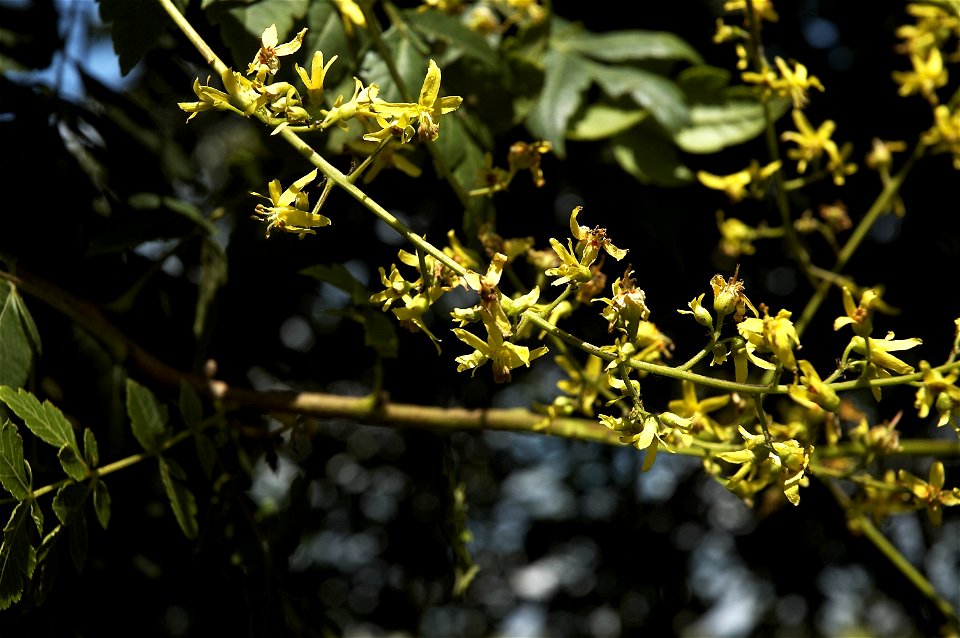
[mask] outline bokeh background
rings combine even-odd
[[[202,537],[196,544],[181,537],[152,467],[133,467],[112,483],[114,514],[108,531],[91,530],[87,564],[80,574],[63,558],[52,590],[33,593],[26,605],[0,615],[0,635],[102,635],[115,628],[139,635],[559,636],[930,636],[940,631],[938,612],[866,541],[847,532],[844,513],[817,480],[803,490],[801,507],[745,506],[687,458],[661,455],[652,471],[641,475],[638,452],[538,436],[499,433],[445,435],[301,418],[293,436],[270,436],[290,422],[239,412],[218,443],[237,452],[221,460],[218,483],[200,480],[204,472],[187,452],[181,455],[200,503]],[[190,101],[200,58],[172,28],[129,74],[121,76],[108,31],[91,0],[1,0],[0,26],[24,39],[2,43],[5,67],[0,82],[0,128],[5,150],[0,251],[20,268],[102,306],[122,331],[172,365],[188,371],[212,359],[224,381],[257,389],[305,389],[360,396],[372,390],[376,358],[363,344],[363,328],[344,313],[349,295],[297,273],[312,264],[341,264],[371,289],[379,288],[377,268],[393,262],[401,240],[343,194],[334,194],[324,210],[335,224],[315,237],[263,237],[263,226],[248,220],[251,190],[263,190],[268,180],[302,174],[301,158],[251,122],[206,113],[185,125],[176,101]],[[602,144],[570,142],[566,160],[545,157],[546,186],[538,189],[522,179],[496,200],[502,236],[533,236],[542,248],[550,236],[563,237],[571,207],[585,205],[582,223],[602,223],[629,255],[657,326],[675,341],[678,361],[700,348],[701,328],[677,313],[718,273],[731,274],[736,262],[717,251],[716,210],[732,211],[724,195],[694,186],[674,189],[642,184],[620,170]],[[856,220],[879,192],[879,179],[862,165],[873,138],[912,140],[929,125],[929,108],[920,98],[900,99],[889,73],[910,64],[894,51],[894,29],[907,19],[901,2],[798,1],[777,3],[781,20],[766,29],[767,54],[802,60],[827,88],[807,111],[812,122],[833,118],[861,168],[844,189],[820,183],[792,202],[797,211],[842,199]],[[886,300],[904,313],[878,320],[878,329],[924,338],[922,358],[945,358],[960,311],[955,276],[960,243],[956,171],[940,156],[920,162],[902,192],[908,215],[883,217],[848,269],[859,284],[887,284]],[[45,344],[36,382],[64,411],[95,430],[116,457],[135,451],[117,388],[118,369],[95,340],[58,314],[29,299]],[[394,401],[444,406],[509,407],[551,402],[561,370],[545,363],[498,387],[483,368],[472,378],[454,372],[460,345],[446,337],[442,357],[424,336],[400,332],[398,358],[383,360],[385,385]],[[711,64],[732,69],[732,49],[711,43],[721,1],[676,0],[668,3],[553,3],[557,13],[598,32],[627,28],[671,31],[686,39]],[[960,520],[949,512],[937,531],[919,514],[885,521],[882,529],[948,600],[960,603]],[[396,215],[434,240],[459,223],[459,203],[428,174],[419,182],[387,170],[370,188]],[[135,193],[173,194],[206,215],[222,207],[216,240],[228,265],[205,331],[193,333],[194,309],[210,246],[182,239],[194,231],[188,216],[150,199],[140,209],[116,207]],[[751,300],[798,311],[811,290],[774,240],[739,262]],[[443,533],[449,498],[444,451],[450,450],[467,487],[469,546],[480,572],[464,600],[453,600],[451,555]],[[926,437],[932,428],[911,413],[912,392],[886,392],[883,404],[855,398],[877,423],[902,415],[903,436]],[[848,338],[831,330],[842,305],[835,293],[804,337],[813,352],[839,356]],[[684,157],[691,168],[731,174],[764,153],[762,139],[714,155]],[[661,409],[679,393],[674,383],[650,378],[642,385],[647,408]],[[753,202],[734,210],[748,224],[777,219],[769,204]],[[606,338],[605,321],[583,314],[578,335],[597,342]],[[189,14],[216,49],[219,35],[192,1]],[[498,138],[495,158],[528,133],[520,128]],[[956,484],[960,465],[947,459],[948,484]],[[918,459],[909,468],[924,477],[929,459]],[[832,263],[823,246],[813,260]]]

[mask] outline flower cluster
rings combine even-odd
[[[193,117],[199,112],[212,109],[227,110],[246,116],[255,115],[278,127],[295,124],[324,129],[334,124],[345,125],[347,120],[356,119],[368,129],[364,139],[379,141],[393,137],[405,143],[415,138],[432,141],[438,139],[441,116],[457,110],[463,99],[458,96],[439,96],[441,71],[433,60],[429,60],[427,72],[416,103],[389,102],[380,98],[378,84],[364,85],[356,78],[354,93],[348,101],[339,95],[330,109],[324,108],[324,80],[337,56],[324,63],[324,55],[319,51],[314,53],[309,71],[295,64],[295,70],[305,88],[305,100],[297,88],[286,82],[273,82],[280,67],[280,57],[291,55],[300,49],[307,29],[303,29],[289,42],[279,44],[276,26],[272,25],[262,32],[260,47],[247,67],[246,76],[228,69],[222,76],[226,93],[195,81],[194,90],[199,102],[183,102],[178,105]],[[341,3],[343,8],[352,3]]]

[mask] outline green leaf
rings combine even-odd
[[[168,412],[166,406],[161,404],[150,390],[127,377],[126,384],[127,393],[126,398],[127,413],[130,419],[133,432],[141,446],[148,452],[155,452],[166,437],[166,426],[168,419]]]
[[[622,169],[643,183],[665,186],[679,186],[692,182],[693,175],[689,168],[682,164],[675,147],[641,126],[616,137],[611,140],[614,157]]]
[[[147,52],[155,48],[161,36],[168,26],[172,26],[170,19],[158,2],[131,2],[127,0],[99,0],[100,16],[105,23],[109,23],[115,52],[119,56],[120,70],[123,75],[128,74]]]
[[[58,451],[57,455],[62,467],[69,477],[76,481],[82,481],[86,474],[86,467],[83,460],[80,455],[79,451],[68,444],[64,444]]]
[[[698,52],[679,36],[669,32],[638,30],[622,30],[602,33],[581,32],[563,39],[562,45],[594,59],[610,62],[616,62],[651,59],[670,59],[685,60],[695,64],[701,63],[702,59]]]
[[[201,421],[203,413],[201,401],[199,396],[193,386],[181,378],[178,405],[179,410],[182,418],[187,427],[192,429]]]
[[[668,130],[674,131],[690,124],[690,114],[684,95],[677,84],[671,80],[655,73],[641,69],[626,67],[613,67],[587,61],[585,64],[587,71],[608,95],[613,98],[628,96],[641,106],[647,108],[655,119]]]
[[[85,483],[69,482],[59,488],[53,500],[52,504],[54,512],[62,525],[70,525],[72,516],[73,517],[81,510],[90,492],[89,486]]]
[[[94,487],[93,496],[93,505],[95,513],[99,523],[103,529],[107,529],[110,517],[111,498],[106,484],[101,480],[97,480]]]
[[[325,85],[333,86],[345,77],[349,77],[347,72],[352,65],[353,59],[353,52],[344,28],[342,17],[331,2],[310,2],[306,22],[311,27],[305,37],[300,64],[309,70],[315,51],[322,51],[325,63],[336,55],[339,59],[330,69],[325,79]]]
[[[23,454],[23,443],[16,427],[8,419],[0,427],[0,484],[18,501],[23,501],[27,499],[31,491],[31,478]]]
[[[634,107],[628,109],[606,104],[592,104],[587,106],[579,117],[575,117],[571,127],[567,132],[567,139],[586,141],[604,139],[625,131],[647,118],[649,114],[646,110]]]
[[[75,435],[72,427],[60,410],[48,401],[41,404],[35,396],[22,389],[15,390],[6,386],[0,386],[0,401],[4,402],[15,414],[22,419],[29,430],[43,441],[59,449],[66,445],[79,456],[79,451]]]
[[[188,538],[193,539],[197,537],[199,532],[196,518],[197,510],[195,498],[183,482],[186,478],[185,472],[175,461],[162,457],[158,457],[160,468],[160,475],[174,514],[181,529]]]
[[[428,61],[403,33],[393,26],[384,34],[383,39],[390,53],[403,86],[399,86],[393,77],[388,66],[377,52],[371,50],[363,58],[360,70],[360,76],[367,84],[374,83],[379,85],[381,99],[394,102],[416,102],[428,68]]]
[[[714,153],[724,148],[742,143],[754,138],[762,133],[766,126],[766,122],[763,105],[755,100],[747,97],[735,97],[719,103],[709,104],[694,104],[690,111],[691,120],[690,125],[676,131],[673,137],[677,145],[686,152],[701,154]],[[774,99],[770,105],[775,121],[786,112],[790,101],[786,99]]]
[[[216,446],[209,436],[202,433],[198,433],[194,435],[195,450],[202,468],[207,478],[211,478],[217,462],[217,455]]]
[[[460,55],[470,57],[492,66],[496,65],[497,55],[484,37],[466,27],[457,17],[438,10],[428,10],[408,9],[402,13],[408,24],[425,36],[435,41],[444,42],[452,51],[448,50],[445,54],[446,59],[451,61]]]
[[[364,340],[365,346],[372,348],[383,358],[394,358],[398,355],[399,341],[395,326],[395,322],[390,320],[384,313],[374,308],[366,308],[363,314]]]
[[[317,264],[301,269],[300,274],[308,276],[320,281],[328,283],[337,288],[350,294],[353,304],[365,304],[369,300],[370,292],[343,264]]]
[[[86,518],[83,508],[91,490],[89,484],[69,482],[60,488],[53,500],[53,509],[61,524],[66,527],[69,533],[71,558],[78,572],[82,570],[86,558],[88,542],[88,535]]]
[[[227,61],[228,66],[245,71],[248,63],[252,60],[259,47],[262,32],[272,24],[276,25],[279,41],[285,42],[308,24],[300,24],[307,11],[309,0],[248,0],[238,7],[238,2],[223,2],[210,5],[207,9],[207,14],[212,22],[220,24],[221,35],[236,62],[232,65]]]
[[[13,289],[12,294],[14,300],[15,306],[30,339],[33,350],[38,354],[42,353],[41,339],[36,325],[22,297]]]
[[[731,72],[725,69],[706,65],[697,65],[685,69],[678,74],[676,79],[677,83],[686,95],[689,102],[696,103],[714,102],[720,99],[722,90],[729,84],[731,77]]]
[[[546,54],[544,61],[544,84],[538,101],[527,117],[527,125],[534,135],[551,143],[556,154],[562,158],[565,154],[564,135],[570,118],[578,109],[583,98],[583,94],[592,82],[591,71],[584,60],[578,56],[568,55],[551,48]]]
[[[484,152],[489,146],[485,144],[482,136],[484,132],[472,126],[473,118],[466,112],[458,113],[453,117],[447,116],[442,119],[439,139],[434,142],[435,147],[446,166],[450,168],[454,179],[462,189],[469,190],[478,186],[484,164]]]
[[[21,599],[27,581],[32,577],[36,564],[36,551],[30,541],[29,529],[31,504],[22,502],[15,506],[3,531],[3,541],[0,547],[0,610],[6,609]]]
[[[18,297],[17,290],[4,281],[0,281],[0,385],[5,385],[13,387],[22,387],[26,383],[32,362],[32,354],[29,337],[19,311]]]
[[[93,431],[85,427],[83,440],[84,442],[84,460],[88,468],[96,468],[99,464],[99,459],[98,446]]]

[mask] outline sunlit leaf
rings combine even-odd
[[[567,138],[573,140],[584,141],[604,139],[625,131],[645,119],[650,114],[645,110],[637,107],[625,108],[604,104],[591,104],[586,107],[580,116],[575,116],[567,132]]]
[[[527,124],[534,135],[552,143],[555,153],[562,158],[565,154],[565,146],[564,139],[569,120],[579,107],[585,91],[593,81],[591,70],[582,58],[551,49],[546,55],[544,61],[544,84],[538,102],[528,115]]]
[[[698,65],[703,60],[697,51],[681,38],[673,33],[641,30],[624,30],[604,33],[594,33],[583,31],[563,39],[563,45],[574,49],[584,55],[599,60],[613,62],[650,59],[671,59],[684,60]]]
[[[645,107],[656,120],[668,130],[677,130],[689,124],[690,118],[689,110],[683,93],[677,84],[668,78],[642,69],[618,66],[609,66],[588,61],[586,67],[593,78],[610,97],[628,96],[641,106]]]
[[[79,456],[79,451],[74,431],[72,427],[60,410],[48,401],[41,403],[34,395],[22,389],[15,390],[6,386],[0,386],[0,401],[4,402],[18,417],[23,420],[28,429],[45,442],[59,449],[66,445]]]
[[[692,153],[713,153],[729,146],[739,144],[754,138],[763,132],[767,123],[763,105],[755,100],[743,98],[737,98],[714,104],[694,104],[690,110],[690,125],[677,130],[674,134],[674,140],[682,150]],[[789,100],[773,100],[771,107],[773,118],[777,119],[785,112],[789,104]]]

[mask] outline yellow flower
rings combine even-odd
[[[782,58],[776,57],[775,62],[781,74],[782,82],[777,88],[781,91],[788,92],[793,102],[794,108],[801,108],[809,101],[806,93],[809,88],[815,88],[821,92],[825,89],[817,77],[809,75],[806,67],[799,63],[794,63],[794,69],[790,69]]]
[[[820,157],[826,152],[831,152],[839,154],[836,144],[831,138],[835,128],[835,123],[831,120],[827,120],[815,131],[801,110],[796,109],[791,113],[798,132],[789,131],[782,134],[781,140],[795,142],[799,148],[787,150],[787,155],[798,162],[797,171],[803,173],[807,170],[808,163]]]
[[[919,92],[932,104],[937,104],[939,100],[936,94],[936,89],[945,85],[948,80],[948,73],[943,64],[942,56],[938,48],[933,47],[924,59],[917,52],[910,55],[913,71],[905,72],[893,72],[893,78],[900,86],[898,93],[902,96],[907,96]]]
[[[358,116],[376,117],[373,104],[382,103],[378,96],[380,87],[374,82],[365,88],[361,81],[355,77],[355,90],[349,101],[344,102],[342,95],[338,96],[334,104],[321,123],[320,128],[324,129],[334,124],[346,128],[346,121]]]
[[[862,293],[859,305],[854,305],[853,295],[849,288],[844,285],[843,290],[843,303],[845,315],[837,318],[834,323],[834,330],[838,330],[843,326],[851,325],[855,334],[864,337],[869,336],[872,330],[872,306],[879,296],[878,290],[868,289]]]
[[[290,42],[278,45],[278,35],[276,25],[272,24],[262,32],[261,41],[261,47],[248,66],[247,75],[257,73],[257,79],[262,82],[267,74],[275,75],[280,67],[278,57],[294,54],[301,47],[307,28],[302,29]]]
[[[765,310],[764,318],[748,318],[737,324],[738,333],[748,342],[747,349],[747,357],[761,368],[768,369],[774,368],[769,363],[754,356],[750,347],[752,345],[754,350],[767,351],[772,352],[787,370],[796,370],[797,364],[793,350],[799,347],[799,337],[795,327],[790,319],[792,313],[782,308],[775,317],[770,317]]]
[[[244,115],[241,111],[234,107],[230,102],[230,95],[207,85],[201,85],[198,77],[193,84],[193,89],[199,100],[198,102],[182,102],[178,103],[179,108],[190,114],[187,120],[188,122],[192,119],[200,112],[213,109],[224,110],[229,110],[241,115]]]
[[[953,155],[953,167],[960,171],[960,107],[955,107],[952,112],[947,105],[938,105],[934,110],[934,126],[922,134],[922,142],[931,147],[934,152],[948,152]]]
[[[930,48],[940,46],[951,37],[960,37],[960,16],[950,13],[943,8],[929,4],[912,3],[906,6],[906,12],[918,19],[916,25],[903,25],[896,30],[897,37],[902,38],[906,41],[896,49],[901,52],[911,54],[922,54],[927,52]]]
[[[709,413],[714,412],[726,406],[732,397],[728,394],[709,397],[699,401],[696,394],[696,386],[692,382],[684,380],[682,384],[682,399],[669,401],[668,410],[680,416],[691,419],[690,430],[693,433],[704,431],[708,432],[718,441],[727,439],[726,428],[710,417]]]
[[[762,72],[745,72],[740,75],[744,82],[765,86],[777,94],[791,97],[795,109],[800,109],[808,103],[807,92],[811,87],[823,92],[825,88],[816,76],[809,75],[808,69],[804,65],[795,62],[792,69],[782,58],[776,57],[775,62],[779,75],[769,68],[764,61]]]
[[[924,481],[910,473],[903,470],[899,470],[898,477],[915,500],[916,507],[926,508],[930,520],[933,525],[939,527],[942,521],[942,508],[960,505],[960,488],[943,489],[945,478],[944,467],[942,461],[934,461],[930,468],[928,481]]]
[[[480,300],[478,309],[485,316],[489,316],[498,327],[503,336],[510,336],[512,332],[512,326],[500,301],[500,293],[497,287],[501,278],[503,267],[507,260],[506,256],[497,252],[492,258],[485,275],[481,275],[473,271],[469,271],[463,277],[467,285],[479,294]],[[539,289],[535,288],[535,297],[539,295]],[[537,302],[534,298],[531,304]]]
[[[791,385],[788,390],[789,396],[797,402],[815,412],[820,412],[821,408],[835,413],[840,407],[840,400],[834,390],[824,383],[810,362],[806,360],[799,360],[798,364],[801,371],[799,382]]]
[[[462,96],[451,96],[439,97],[439,91],[441,80],[441,72],[435,61],[431,59],[428,65],[428,70],[419,94],[417,104],[401,103],[377,102],[373,110],[377,113],[395,118],[401,118],[404,114],[412,121],[418,121],[417,133],[420,139],[434,141],[439,137],[440,116],[457,110],[462,102]]]
[[[739,430],[741,435],[745,440],[745,447],[737,451],[720,453],[716,456],[730,463],[742,465],[728,481],[727,488],[733,490],[744,480],[751,481],[758,475],[775,473],[782,487],[784,494],[793,505],[798,505],[800,500],[799,488],[809,483],[804,475],[809,463],[812,447],[804,448],[794,439],[772,443],[772,449],[767,443],[766,438],[763,434],[752,435],[740,425]]]
[[[572,236],[577,240],[576,248],[570,239],[566,248],[556,239],[550,238],[550,243],[560,260],[560,264],[556,267],[547,269],[544,273],[549,276],[560,276],[551,285],[562,285],[569,282],[584,284],[591,281],[595,275],[602,278],[602,273],[596,272],[592,268],[601,250],[618,260],[622,259],[629,251],[615,247],[606,235],[606,229],[598,227],[592,229],[578,224],[577,217],[583,206],[577,206],[572,211],[569,222]]]
[[[936,370],[932,369],[927,361],[920,361],[919,366],[923,376],[923,385],[917,390],[915,406],[918,410],[918,416],[925,419],[929,414],[930,408],[935,406],[939,415],[938,428],[953,421],[953,427],[960,435],[960,389],[955,384],[960,375],[960,371],[954,369],[946,376]]]
[[[677,309],[677,312],[681,314],[692,314],[696,322],[707,328],[712,334],[713,330],[713,319],[709,311],[702,304],[705,293],[702,294],[687,303],[690,310]]]
[[[356,26],[365,29],[367,25],[365,17],[361,8],[354,0],[332,0],[342,18],[347,36],[352,37],[353,33],[353,27]]]
[[[749,308],[755,317],[758,316],[757,310],[744,293],[745,287],[742,281],[738,279],[739,265],[733,277],[726,280],[718,273],[709,281],[714,294],[714,310],[718,316],[718,321],[730,313],[734,313],[734,320],[738,322],[742,321],[746,314],[746,309]]]
[[[869,339],[870,352],[869,357],[870,361],[885,371],[890,371],[903,375],[912,374],[915,368],[889,353],[895,351],[907,350],[922,344],[922,340],[918,338],[900,339],[894,339],[891,332],[883,339]],[[853,351],[863,355],[867,355],[867,344],[863,337],[856,336],[851,339],[850,347]],[[878,377],[886,377],[891,375],[880,373]]]
[[[504,340],[502,332],[488,313],[483,313],[482,320],[488,334],[486,342],[469,331],[457,328],[452,330],[460,340],[475,349],[473,353],[457,357],[458,371],[473,370],[490,360],[496,384],[511,381],[511,370],[522,365],[528,367],[531,361],[547,353],[548,349],[544,346],[531,350],[525,346],[519,346]]]
[[[575,365],[568,356],[557,355],[555,361],[568,377],[557,382],[557,387],[569,397],[576,398],[573,403],[578,410],[589,417],[594,415],[593,407],[598,397],[601,380],[605,377],[602,373],[602,359],[589,355],[586,364],[581,368]]]
[[[625,332],[631,342],[635,341],[638,335],[641,322],[645,322],[649,318],[650,312],[645,303],[645,292],[636,286],[635,280],[630,276],[633,271],[629,266],[624,275],[612,284],[613,297],[609,299],[605,298],[596,299],[608,304],[601,314],[609,323],[609,331],[612,332],[615,327]]]
[[[804,173],[810,162],[819,159],[826,153],[828,160],[826,168],[833,176],[834,182],[838,185],[843,185],[846,176],[855,173],[858,168],[853,164],[847,164],[846,160],[852,151],[852,146],[846,143],[841,150],[831,138],[835,128],[835,123],[831,120],[827,120],[815,131],[801,110],[794,109],[792,116],[798,131],[789,131],[782,134],[781,140],[795,142],[799,148],[787,150],[787,155],[798,162],[797,169],[799,173]]]
[[[323,55],[321,51],[316,51],[312,59],[311,70],[309,76],[306,70],[295,63],[294,67],[307,89],[308,98],[312,104],[317,106],[322,105],[324,92],[324,82],[325,76],[332,64],[337,60],[338,56],[335,55],[324,65]]]
[[[417,285],[405,280],[397,268],[396,264],[392,264],[389,276],[383,267],[379,268],[380,277],[385,290],[374,294],[370,298],[371,302],[381,306],[382,310],[386,311],[390,308],[392,304],[409,294],[412,290],[416,289]]]
[[[537,187],[542,187],[545,183],[543,172],[540,167],[542,155],[552,151],[552,145],[545,141],[539,141],[528,143],[520,141],[511,145],[508,155],[508,161],[511,175],[521,170],[529,170]]]
[[[748,195],[747,186],[756,186],[750,190],[757,194],[762,193],[766,180],[778,171],[783,164],[778,160],[762,167],[755,161],[751,162],[750,166],[736,173],[725,175],[716,175],[703,171],[697,171],[697,179],[708,188],[725,192],[732,202],[737,203]]]
[[[765,20],[771,22],[776,22],[779,18],[774,8],[772,0],[750,0],[754,12],[761,20]],[[746,16],[750,14],[747,11],[747,0],[729,0],[724,3],[723,10],[729,12],[743,12]]]
[[[606,235],[606,229],[598,227],[592,229],[578,224],[577,217],[582,210],[582,206],[578,206],[573,209],[569,221],[571,231],[573,238],[578,240],[576,247],[576,252],[581,253],[583,263],[593,264],[601,249],[618,261],[625,257],[628,251],[616,247]]]
[[[320,214],[309,212],[309,200],[307,194],[302,192],[303,188],[315,179],[317,175],[316,168],[281,193],[281,185],[279,180],[272,180],[269,184],[269,197],[254,192],[253,195],[266,199],[271,202],[272,206],[257,205],[255,209],[256,214],[265,218],[253,217],[267,223],[266,236],[269,237],[271,229],[277,228],[285,232],[298,233],[301,239],[308,234],[316,234],[315,227],[323,227],[331,224],[331,220]]]

